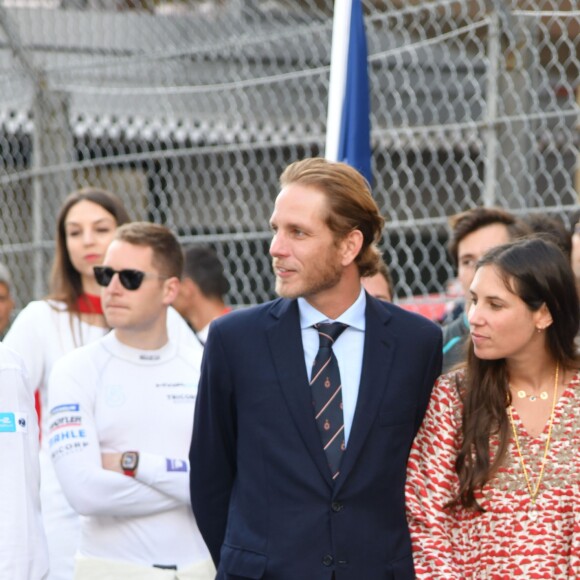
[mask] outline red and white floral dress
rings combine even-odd
[[[577,372],[556,404],[550,445],[535,509],[532,505],[514,439],[510,441],[504,464],[493,479],[476,496],[485,513],[476,513],[460,508],[452,510],[443,508],[458,492],[458,480],[454,466],[460,443],[461,401],[455,385],[455,373],[448,373],[437,380],[423,424],[414,442],[408,463],[406,497],[417,579],[474,580],[543,579],[547,580],[580,579],[580,386]],[[515,410],[513,415],[525,463],[534,486],[539,474],[548,432],[548,425],[538,437],[529,436]],[[492,446],[497,446],[497,440],[491,440]]]

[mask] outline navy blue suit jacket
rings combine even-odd
[[[378,580],[415,578],[404,505],[405,470],[410,446],[424,415],[434,381],[441,371],[441,330],[427,319],[367,296],[365,342],[360,386],[352,428],[337,480],[333,484],[313,415],[307,371],[305,367],[297,301],[282,299],[224,316],[213,323],[205,349],[196,409],[191,450],[191,499],[197,522],[218,569],[217,579],[330,580],[334,571],[336,580]]]

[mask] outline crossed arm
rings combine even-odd
[[[120,451],[102,453],[93,410],[95,389],[91,389],[85,374],[71,373],[57,364],[50,378],[49,389],[51,415],[49,444],[54,466],[65,495],[73,508],[82,515],[121,516],[140,516],[158,513],[189,503],[188,477],[189,465],[187,460],[175,460],[142,452],[137,477],[128,477],[120,471]],[[167,461],[179,461],[183,468],[178,470],[169,470]]]

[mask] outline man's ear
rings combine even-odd
[[[341,259],[342,266],[346,267],[352,263],[360,253],[364,240],[362,232],[358,229],[354,229],[347,234],[340,243],[340,246],[342,254],[342,261]]]
[[[164,281],[164,285],[163,304],[170,305],[176,298],[179,292],[181,281],[176,277],[171,277]]]

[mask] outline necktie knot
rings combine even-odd
[[[332,323],[319,323],[314,325],[314,328],[319,332],[319,348],[331,348],[337,339],[348,326],[348,325],[338,322]]]

